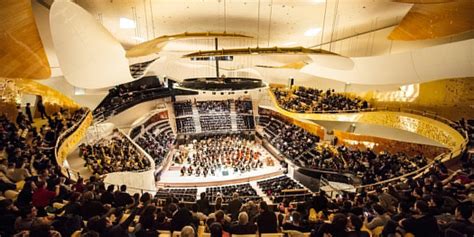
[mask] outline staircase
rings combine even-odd
[[[201,133],[202,131],[202,130],[199,118],[200,117],[199,114],[198,110],[195,104],[193,102],[192,107],[192,115],[194,123],[195,128],[195,132],[197,133]]]

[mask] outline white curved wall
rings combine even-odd
[[[123,83],[129,82],[133,80],[130,74],[128,61],[125,56],[125,51],[120,43],[98,22],[86,11],[74,3],[55,1],[52,6],[50,12],[50,16],[51,32],[58,60],[67,81],[74,86],[83,88],[92,89],[108,87]]]
[[[350,70],[340,70],[329,68],[317,63],[312,63],[301,69],[301,72],[316,76],[357,84],[376,85],[404,84],[417,83],[447,78],[474,77],[474,39],[462,41],[424,48],[397,54],[369,57],[352,58],[354,62],[354,67]]]

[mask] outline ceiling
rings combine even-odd
[[[325,42],[359,33],[397,25],[413,4],[398,3],[387,0],[304,0],[285,1],[279,0],[117,0],[100,1],[92,0],[76,0],[75,2],[87,10],[105,26],[119,41],[128,46],[152,39],[161,35],[178,34],[184,32],[204,32],[209,31],[238,33],[253,36],[253,40],[240,40],[234,41],[229,44],[240,44],[250,47],[258,46],[262,47],[275,46],[302,46],[309,47]],[[126,29],[120,27],[121,17],[123,22],[133,21],[136,26]]]
[[[270,0],[109,0],[73,0],[80,6],[85,9],[96,22],[88,22],[88,27],[81,20],[77,21],[77,27],[92,30],[104,27],[126,49],[145,41],[164,35],[172,35],[187,32],[226,32],[251,36],[253,38],[219,38],[219,48],[274,47],[272,46],[289,47],[301,46],[331,51],[353,60],[350,64],[376,56],[387,56],[403,53],[410,55],[416,50],[474,38],[474,31],[453,36],[429,40],[407,41],[394,41],[388,39],[390,32],[397,26],[413,5],[386,0],[296,0],[292,1]],[[316,61],[308,55],[299,56],[271,55],[257,57],[251,56],[236,57],[233,62],[220,62],[221,73],[228,75],[261,78],[269,82],[284,83],[290,77],[295,77],[308,86],[323,86],[330,88],[345,88],[345,83],[368,85],[399,85],[423,81],[414,70],[413,76],[397,80],[397,72],[387,81],[374,74],[374,81],[368,81],[365,75],[356,80],[347,80],[355,77],[348,68],[333,65],[328,68],[324,60],[319,60],[319,65],[334,71],[321,70],[317,68],[309,70],[279,69],[256,67],[258,65],[280,67]],[[215,76],[215,62],[199,62],[182,59],[182,55],[200,50],[214,50],[215,46],[213,38],[171,40],[159,53],[160,58],[151,68],[149,72],[161,76],[166,75],[178,80],[190,77]],[[33,8],[43,42],[50,62],[55,76],[65,76],[69,83],[82,88],[104,88],[118,83],[117,76],[109,77],[78,76],[77,84],[68,79],[63,67],[57,63],[57,48],[51,40],[49,25],[56,24],[50,22],[48,10],[33,0]],[[76,61],[74,66],[84,71],[87,63],[92,68],[102,68],[117,67],[113,61],[120,57],[108,60],[86,61],[85,65]],[[81,55],[92,50],[94,54],[98,54],[106,48],[98,45],[99,40],[93,40],[94,46],[66,47],[66,49],[78,49]],[[129,64],[144,60],[139,58],[129,58]],[[473,62],[471,55],[464,64],[470,66]],[[468,47],[469,53],[473,51],[472,42]],[[65,19],[72,18],[75,14],[68,14]],[[383,62],[384,58],[371,61]],[[66,37],[77,37],[71,33]],[[100,85],[96,85],[98,80],[102,80]],[[119,70],[110,70],[116,74]],[[54,0],[58,2],[71,0]]]

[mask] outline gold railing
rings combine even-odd
[[[71,127],[59,135],[54,150],[56,161],[61,170],[61,173],[65,176],[71,178],[67,170],[63,165],[64,161],[67,159],[67,155],[71,153],[75,148],[75,147],[82,139],[85,135],[87,131],[93,120],[91,110],[87,109],[86,113],[82,116],[80,120]]]

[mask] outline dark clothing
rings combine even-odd
[[[206,215],[208,215],[210,211],[210,206],[209,201],[206,197],[206,199],[201,199],[196,202],[198,205],[198,211],[204,213]]]
[[[347,233],[344,228],[342,228],[333,224],[325,223],[320,226],[320,227],[316,232],[311,235],[313,237],[323,237],[325,233],[326,234],[331,234],[332,237],[347,237]]]
[[[236,224],[231,225],[229,232],[232,234],[255,234],[257,231],[257,227],[255,224],[249,223],[246,225],[239,225],[238,223],[234,223]]]
[[[277,219],[275,213],[274,213],[270,211],[264,211],[257,216],[256,220],[259,231],[259,233],[276,233],[277,231]]]
[[[102,194],[101,197],[100,201],[104,204],[112,204],[110,205],[114,204],[115,198],[113,193],[110,192],[106,192]]]
[[[293,230],[301,232],[309,232],[312,230],[307,226],[298,226],[288,222],[287,222],[283,224],[282,227],[285,230]]]
[[[239,216],[240,209],[242,205],[242,203],[239,199],[235,199],[230,202],[229,201],[228,208],[228,213],[232,214],[231,215],[232,220],[237,220],[238,214]]]
[[[350,231],[348,232],[347,233],[347,237],[370,237],[370,234],[368,232],[364,231]]]
[[[459,232],[468,236],[474,236],[474,224],[472,223],[468,220],[467,221],[461,220],[455,220],[451,222],[446,226],[446,229],[450,229]]]
[[[81,216],[85,219],[83,220],[87,220],[92,217],[97,215],[100,216],[106,213],[106,211],[102,204],[100,202],[92,200],[93,201],[88,201],[83,204],[81,208]]]
[[[125,206],[134,202],[130,194],[129,194],[125,192],[117,192],[115,195],[115,206],[118,207]]]
[[[327,198],[323,196],[318,196],[320,195],[313,197],[313,207],[316,211],[317,212],[324,210],[327,208],[328,202]]]
[[[189,225],[193,222],[193,217],[191,212],[186,208],[181,208],[174,214],[170,224],[171,230],[172,231],[181,231],[181,230],[184,226]]]
[[[33,118],[31,110],[32,109],[28,106],[25,107],[25,112],[30,122],[33,123]]]
[[[423,216],[416,218],[412,217],[407,219],[403,222],[403,228],[408,232],[412,233],[417,237],[435,237],[440,236],[440,233],[436,218],[434,216],[428,215],[423,215]]]

